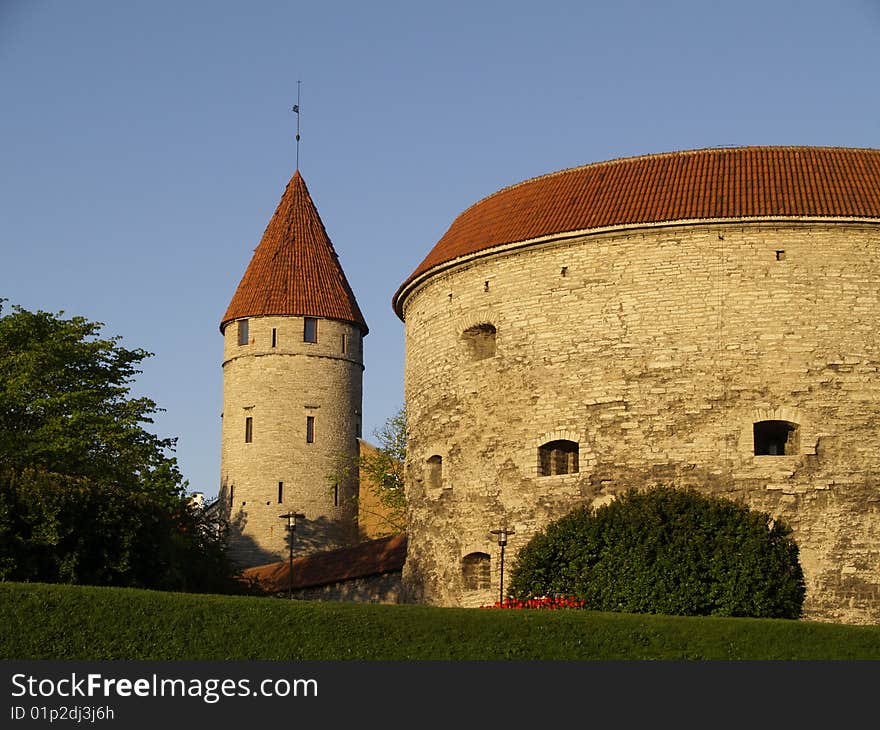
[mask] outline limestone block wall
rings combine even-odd
[[[293,597],[300,600],[321,601],[346,601],[362,603],[373,603],[396,604],[401,602],[401,573],[398,571],[371,576],[350,579],[320,586],[311,587],[294,590]],[[279,596],[285,597],[286,593],[280,591]]]
[[[297,522],[294,543],[296,556],[351,544],[357,533],[357,472],[344,466],[357,463],[361,422],[363,353],[361,333],[355,325],[337,320],[317,319],[317,342],[304,342],[304,318],[267,316],[248,319],[248,344],[238,345],[238,321],[231,322],[224,330],[224,392],[220,496],[227,506],[231,526],[230,554],[239,565],[258,565],[288,558],[287,523],[278,516],[292,510],[307,516]],[[307,439],[308,419],[312,419],[313,442]],[[248,443],[247,418],[251,423]]]
[[[405,395],[408,418],[408,556],[403,576],[409,599],[444,605],[478,606],[498,599],[499,548],[488,531],[503,526],[516,529],[506,548],[506,569],[532,534],[579,503],[605,503],[627,488],[662,484],[693,487],[743,502],[785,520],[794,528],[808,585],[805,609],[808,618],[859,623],[880,621],[880,335],[880,226],[869,222],[788,220],[661,225],[584,234],[463,261],[422,281],[403,301],[406,335]],[[797,425],[786,456],[754,455],[754,422],[784,421]],[[539,446],[561,440],[576,443],[577,472],[540,476]],[[476,553],[490,555],[488,581],[463,577],[463,558]],[[495,341],[474,349],[474,328],[489,324],[496,330],[487,336]]]

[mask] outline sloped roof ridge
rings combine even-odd
[[[352,545],[298,557],[294,561],[293,588],[298,589],[318,586],[402,570],[406,555],[407,539],[405,532]],[[256,581],[265,589],[271,591],[283,590],[290,584],[290,560],[285,560],[243,569],[241,576],[244,581]]]
[[[712,152],[716,153],[736,151],[828,151],[876,152],[878,148],[823,145],[721,145],[687,149],[618,157],[573,166],[527,178],[503,187],[488,194],[461,211],[457,217],[461,216],[489,199],[506,192],[535,182],[560,176],[589,168],[592,169],[650,159],[664,159],[674,157],[684,157]]]

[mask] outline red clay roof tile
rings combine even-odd
[[[345,580],[383,574],[402,570],[406,555],[407,537],[404,533],[367,542],[350,547],[317,553],[293,560],[293,590],[330,584]],[[245,582],[256,581],[262,589],[268,592],[279,592],[288,590],[289,572],[289,560],[246,569],[242,573],[242,578]]]
[[[293,315],[322,317],[342,320],[358,324],[365,335],[368,328],[327,233],[300,172],[296,170],[272,217],[220,324],[221,332],[231,320],[264,315]]]
[[[402,317],[402,293],[423,273],[464,256],[502,245],[576,231],[618,226],[705,219],[733,219],[775,217],[848,217],[880,219],[880,150],[834,147],[745,147],[684,151],[613,160],[564,170],[521,182],[490,195],[461,213],[419,266],[394,295],[391,306]]]

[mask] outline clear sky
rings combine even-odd
[[[300,167],[371,330],[365,342],[364,433],[367,438],[403,403],[404,327],[390,309],[390,298],[462,210],[503,186],[555,170],[623,156],[714,146],[774,144],[880,147],[880,0],[674,0],[445,2],[276,2],[212,0],[0,0],[0,296],[24,307],[82,316],[105,323],[105,333],[152,352],[134,386],[166,409],[150,428],[159,436],[178,436],[177,457],[190,489],[218,493],[222,380],[219,322],[295,166],[296,80],[302,80]]]

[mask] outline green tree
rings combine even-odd
[[[406,410],[402,407],[386,420],[382,427],[373,432],[379,444],[375,446],[362,440],[358,458],[340,457],[326,478],[331,489],[338,483],[352,479],[355,474],[359,476],[358,512],[361,517],[366,516],[379,524],[379,534],[391,535],[404,531],[406,527],[406,503],[404,485],[404,469],[406,454]]]
[[[362,487],[373,491],[383,509],[384,519],[391,530],[399,533],[406,529],[406,508],[404,470],[406,455],[406,410],[402,406],[399,411],[387,419],[381,428],[374,432],[378,442],[378,448],[374,450],[366,450],[361,454],[360,468],[366,482]]]
[[[0,579],[138,586],[181,590],[232,589],[220,526],[206,524],[202,513],[192,509],[175,459],[171,454],[175,440],[158,438],[144,428],[160,410],[152,399],[131,397],[130,385],[148,351],[121,347],[118,337],[101,337],[101,323],[15,307],[5,316],[0,304]]]
[[[519,598],[544,595],[573,595],[586,600],[588,606],[599,610],[680,615],[707,615],[799,618],[806,590],[796,544],[787,525],[763,512],[751,510],[730,500],[702,495],[692,489],[684,490],[660,487],[645,491],[630,490],[610,504],[595,509],[583,507],[550,524],[520,551],[511,572],[510,593]]]

